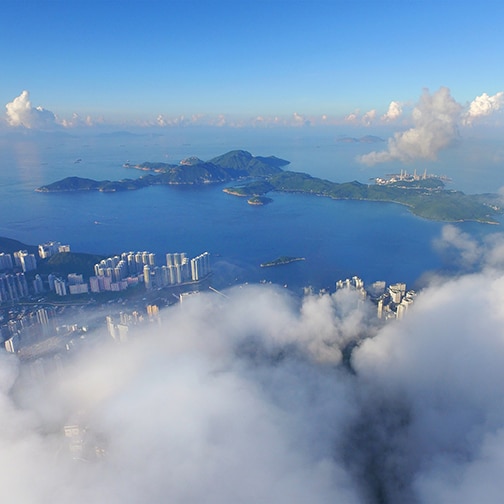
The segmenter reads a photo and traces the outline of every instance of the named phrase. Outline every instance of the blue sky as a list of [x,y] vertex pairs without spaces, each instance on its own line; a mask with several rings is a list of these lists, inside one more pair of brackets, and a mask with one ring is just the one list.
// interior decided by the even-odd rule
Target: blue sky
[[502,60],[504,7],[501,2],[419,1],[321,1],[317,0],[151,1],[3,0],[0,27],[0,51],[3,70],[0,76],[0,98],[5,105],[27,89],[33,107],[39,106],[52,112],[60,119],[69,119],[73,113],[109,122],[154,122],[159,115],[169,118],[202,114],[215,117],[221,114],[236,118],[291,116],[296,113],[303,117],[331,116],[336,121],[356,111],[361,114],[374,109],[378,116],[384,113],[392,100],[407,106],[417,101],[424,87],[434,91],[445,85],[457,101],[466,105],[484,92],[491,96],[504,89],[504,67]]

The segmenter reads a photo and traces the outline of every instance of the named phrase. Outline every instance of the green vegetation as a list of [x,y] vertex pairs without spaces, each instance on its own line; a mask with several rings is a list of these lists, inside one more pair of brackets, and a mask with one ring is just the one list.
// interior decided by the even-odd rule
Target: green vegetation
[[36,192],[90,191],[113,192],[139,189],[153,185],[195,185],[230,181],[244,178],[268,176],[282,171],[281,167],[286,165],[290,162],[273,156],[269,157],[254,157],[248,151],[236,150],[217,157],[207,162],[194,157],[184,160],[178,165],[146,162],[139,165],[125,165],[126,167],[155,172],[157,175],[148,175],[135,179],[125,179],[117,181],[96,181],[91,179],[76,177],[68,177],[59,181],[37,188]]
[[267,177],[262,183],[252,182],[244,186],[228,188],[224,191],[230,194],[250,195],[261,196],[271,191],[289,192],[318,195],[338,199],[393,202],[408,206],[415,215],[433,220],[452,221],[465,221],[470,220],[488,223],[496,223],[494,216],[502,212],[498,197],[494,195],[467,195],[458,191],[450,191],[443,189],[444,185],[438,181],[421,183],[374,185],[363,184],[356,181],[344,183],[337,183],[313,177],[304,173],[284,171]]
[[0,252],[12,254],[13,253],[20,250],[26,250],[30,253],[36,254],[38,250],[38,247],[33,245],[28,245],[16,240],[4,237],[0,237]]
[[254,177],[269,175],[273,173],[277,173],[282,171],[282,167],[288,165],[290,162],[273,156],[266,157],[258,156],[254,157],[249,152],[241,150],[234,150],[210,160],[209,163],[219,166],[226,169],[231,169],[237,172],[246,172],[247,176]]
[[100,183],[94,180],[85,178],[73,177],[68,177],[62,180],[49,185],[40,187],[35,190],[38,192],[71,191],[81,191],[98,190],[99,185]]
[[[414,214],[429,219],[447,221],[463,221],[470,220],[496,224],[495,215],[502,212],[500,200],[497,195],[467,195],[461,192],[445,190],[442,180],[433,178],[415,181],[403,181],[381,185],[356,182],[337,183],[310,176],[305,173],[283,171],[282,167],[289,162],[273,156],[268,157],[254,156],[244,150],[235,150],[205,162],[195,157],[184,160],[178,165],[148,162],[133,166],[124,165],[142,170],[156,172],[136,179],[125,179],[118,181],[95,181],[91,179],[72,177],[38,188],[38,192],[83,191],[92,191],[112,192],[138,189],[154,185],[196,185],[254,178],[248,183],[235,187],[229,187],[223,190],[232,195],[247,197],[250,204],[260,205],[270,202],[264,195],[272,191],[293,192],[323,196],[339,199],[393,202],[408,206]],[[374,137],[365,137],[359,141],[377,141]]]
[[249,198],[247,202],[251,205],[261,206],[264,205],[271,203],[273,200],[270,198],[262,196],[254,196],[250,198]]
[[94,265],[106,257],[104,256],[84,253],[68,252],[63,252],[57,253],[46,259],[40,259],[38,256],[38,247],[34,245],[28,245],[16,240],[4,237],[0,237],[0,252],[11,254],[20,250],[25,250],[37,256],[37,270],[28,272],[28,276],[33,276],[37,273],[47,274],[52,273],[63,276],[73,273],[82,274],[86,277],[94,276]]
[[259,265],[262,267],[272,267],[289,264],[293,262],[299,261],[303,261],[306,259],[303,257],[302,257],[280,256],[280,257],[270,262],[262,263]]
[[104,256],[83,253],[67,252],[59,252],[46,259],[38,261],[38,265],[37,272],[46,274],[53,273],[61,276],[65,276],[71,273],[83,274],[87,278],[94,275],[94,265],[104,259]]
[[275,190],[274,186],[265,180],[259,180],[250,182],[244,186],[239,186],[230,188],[226,188],[222,191],[236,196],[251,197],[257,197],[262,195],[268,192]]
[[90,179],[72,176],[61,180],[48,185],[37,188],[35,192],[69,192],[92,191],[110,192],[134,190],[152,185],[151,181],[149,177],[155,178],[151,176],[141,177],[135,180],[129,179],[125,179],[118,181],[97,181]]

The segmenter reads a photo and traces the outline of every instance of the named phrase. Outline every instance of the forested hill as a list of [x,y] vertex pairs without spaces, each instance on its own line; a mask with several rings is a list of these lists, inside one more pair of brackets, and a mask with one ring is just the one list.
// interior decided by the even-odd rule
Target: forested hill
[[159,162],[146,162],[136,165],[126,164],[125,167],[150,172],[149,174],[135,179],[128,178],[117,181],[100,181],[79,177],[68,177],[59,181],[37,188],[36,192],[91,191],[112,192],[138,189],[152,185],[194,185],[221,182],[227,182],[243,178],[268,176],[282,171],[282,166],[286,166],[290,162],[273,156],[267,157],[255,156],[244,150],[235,150],[207,161],[203,161],[196,157],[191,157],[183,160],[177,165]]
[[409,185],[403,182],[401,186],[391,184],[387,185],[365,184],[356,181],[344,183],[337,183],[310,176],[305,173],[283,171],[282,173],[274,174],[259,181],[253,181],[242,186],[226,188],[225,192],[233,195],[250,197],[263,195],[273,191],[310,194],[338,199],[376,201],[392,202],[406,205],[416,215],[433,220],[450,221],[476,221],[488,223],[497,223],[495,216],[502,213],[501,198],[495,194],[467,195],[460,191],[446,190],[443,183],[438,182],[429,184],[424,182]]

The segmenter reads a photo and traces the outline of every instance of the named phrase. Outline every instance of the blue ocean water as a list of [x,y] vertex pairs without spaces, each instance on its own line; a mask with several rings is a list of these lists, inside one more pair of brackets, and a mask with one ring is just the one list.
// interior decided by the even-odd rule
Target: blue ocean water
[[[431,245],[440,234],[443,223],[429,221],[412,216],[406,208],[395,204],[330,200],[325,198],[305,195],[273,194],[274,203],[261,207],[249,206],[244,199],[224,194],[222,184],[202,187],[154,187],[126,193],[76,193],[46,194],[33,192],[36,187],[72,175],[100,179],[137,178],[142,172],[121,167],[125,162],[160,161],[175,162],[192,155],[207,159],[235,148],[243,148],[257,155],[275,155],[291,160],[290,169],[338,181],[365,180],[383,172],[383,168],[366,169],[355,161],[355,156],[377,146],[334,143],[334,137],[264,132],[250,134],[216,130],[198,133],[175,130],[166,136],[121,134],[83,137],[61,136],[4,138],[0,140],[0,234],[32,244],[53,240],[69,243],[74,251],[111,254],[132,250],[148,250],[162,256],[167,252],[185,251],[192,256],[207,250],[212,254],[215,286],[222,287],[238,282],[270,281],[296,289],[309,285],[318,288],[332,288],[337,279],[358,275],[368,282],[383,280],[390,282],[405,281],[412,287],[425,272],[442,269],[445,265]],[[274,268],[261,268],[260,263],[272,260],[282,255],[306,257],[305,261]],[[495,227],[472,223],[459,224],[463,230],[478,235],[496,231]]]

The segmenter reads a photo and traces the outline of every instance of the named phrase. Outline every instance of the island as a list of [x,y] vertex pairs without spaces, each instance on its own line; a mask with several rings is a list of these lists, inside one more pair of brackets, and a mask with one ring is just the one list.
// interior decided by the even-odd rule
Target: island
[[254,196],[250,198],[247,201],[248,204],[254,206],[262,206],[270,203],[274,200],[272,199],[267,197],[261,196]]
[[446,189],[444,178],[431,176],[411,177],[402,176],[397,179],[374,179],[373,183],[363,183],[356,181],[340,183],[314,177],[302,172],[284,171],[283,167],[290,162],[273,156],[266,157],[255,156],[244,150],[234,150],[205,162],[194,156],[184,159],[178,165],[156,162],[145,162],[137,165],[125,164],[126,168],[150,172],[136,179],[125,179],[117,181],[100,181],[78,177],[69,177],[53,183],[39,187],[35,191],[44,193],[89,191],[112,192],[134,190],[156,185],[190,185],[194,186],[235,181],[243,181],[238,186],[223,188],[225,193],[246,198],[250,205],[262,206],[273,201],[265,195],[272,192],[300,193],[327,197],[337,200],[353,200],[397,203],[408,207],[413,214],[427,219],[452,222],[469,221],[497,224],[496,216],[502,213],[502,198],[497,194],[478,194],[468,195],[460,191]]
[[296,257],[284,256],[280,256],[280,257],[272,261],[260,264],[260,267],[264,268],[265,267],[272,267],[290,264],[290,263],[299,261],[303,261],[306,259],[303,257]]
[[358,138],[346,136],[341,136],[336,138],[336,142],[339,143],[377,143],[386,141],[383,138],[372,135],[367,135],[362,137]]
[[195,156],[183,160],[177,165],[162,163],[145,162],[137,165],[125,164],[125,168],[132,168],[151,173],[135,179],[128,178],[117,181],[98,181],[91,179],[74,176],[37,188],[36,192],[64,192],[87,191],[111,192],[135,190],[154,185],[198,185],[227,182],[255,177],[265,177],[282,171],[282,167],[290,162],[276,157],[253,156],[249,152],[241,150],[235,150],[207,161],[203,161]]

